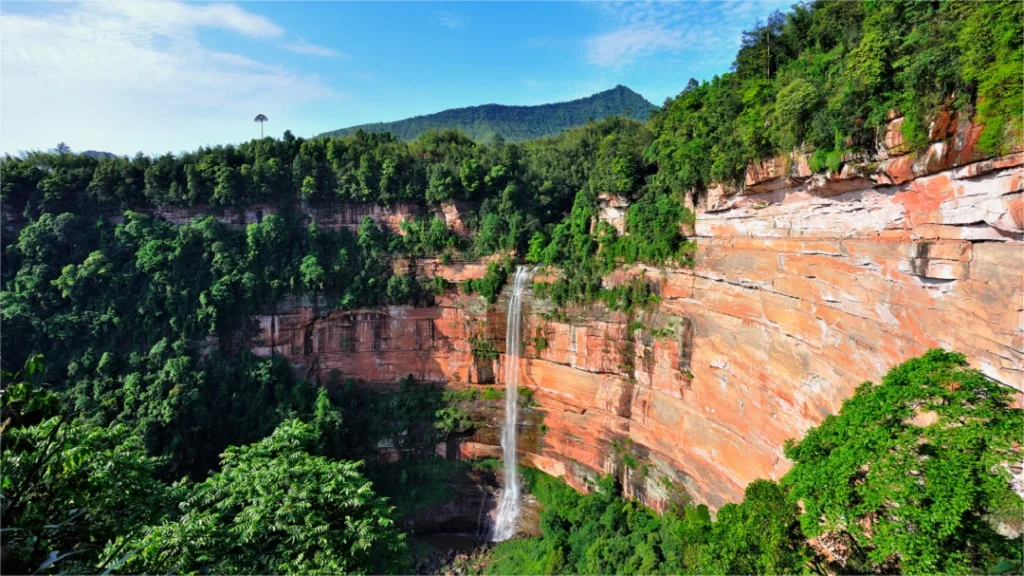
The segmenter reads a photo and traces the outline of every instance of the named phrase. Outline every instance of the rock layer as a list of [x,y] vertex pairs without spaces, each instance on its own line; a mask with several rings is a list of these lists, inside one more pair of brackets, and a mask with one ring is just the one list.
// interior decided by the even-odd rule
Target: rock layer
[[[524,304],[525,357],[521,364],[522,385],[534,391],[529,410],[539,416],[523,420],[520,460],[585,489],[598,473],[616,473],[629,494],[656,508],[683,497],[717,506],[741,499],[744,487],[756,478],[778,479],[789,467],[781,446],[835,412],[861,381],[878,379],[892,366],[936,346],[963,351],[974,366],[1005,385],[1024,390],[1024,153],[982,160],[965,148],[973,141],[954,135],[909,163],[901,174],[892,163],[909,157],[894,154],[882,163],[849,165],[836,175],[812,175],[804,162],[766,163],[749,171],[745,189],[731,192],[721,186],[698,204],[696,265],[693,270],[638,267],[618,271],[608,284],[644,274],[658,289],[662,300],[655,310],[628,315],[596,305],[553,312],[545,301]],[[259,352],[282,354],[323,382],[334,371],[343,378],[388,382],[405,375],[454,387],[502,384],[501,361],[486,350],[504,347],[504,301],[490,306],[455,289],[425,308],[399,307],[351,311],[327,311],[308,302],[287,302],[260,318]],[[452,451],[462,457],[496,454],[498,414],[482,414],[486,424]],[[457,281],[482,276],[486,267],[480,263],[444,264],[420,261],[417,270]]]

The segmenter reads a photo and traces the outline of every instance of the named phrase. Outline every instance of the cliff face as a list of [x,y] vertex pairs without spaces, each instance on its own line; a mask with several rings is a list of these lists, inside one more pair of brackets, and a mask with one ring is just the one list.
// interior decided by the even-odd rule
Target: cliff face
[[[983,160],[973,149],[977,127],[947,119],[946,126],[933,127],[933,148],[920,155],[899,155],[898,133],[889,136],[884,156],[858,162],[852,158],[839,174],[812,176],[805,157],[779,159],[750,168],[743,190],[714,189],[698,203],[695,230],[699,246],[695,269],[630,268],[605,281],[614,283],[642,274],[659,287],[661,301],[655,310],[628,315],[593,306],[554,313],[544,301],[530,300],[524,307],[525,358],[521,360],[522,386],[535,390],[521,430],[522,462],[566,479],[583,490],[596,473],[617,473],[631,495],[658,509],[670,500],[687,497],[716,506],[741,499],[744,486],[758,477],[778,479],[789,468],[781,446],[837,410],[860,382],[879,379],[891,366],[936,346],[963,351],[975,367],[1009,386],[1024,392],[1024,153]],[[282,354],[324,382],[331,372],[369,382],[391,381],[406,374],[455,387],[502,383],[502,361],[483,354],[487,341],[504,348],[505,301],[491,305],[453,289],[427,308],[395,307],[347,312],[327,310],[308,302],[283,302],[276,312],[262,316],[258,352]],[[453,451],[465,457],[498,454],[499,402],[478,415],[489,423]],[[484,275],[484,264],[417,263],[426,272],[455,281]]]

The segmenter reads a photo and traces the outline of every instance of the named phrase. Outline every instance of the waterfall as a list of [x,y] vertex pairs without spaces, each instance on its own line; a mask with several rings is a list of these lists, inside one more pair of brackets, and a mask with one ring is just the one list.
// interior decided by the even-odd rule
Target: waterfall
[[517,521],[520,511],[520,487],[517,471],[516,436],[517,426],[519,370],[519,361],[521,354],[521,306],[524,287],[529,276],[529,270],[521,266],[516,269],[513,281],[513,289],[507,312],[506,351],[504,372],[506,389],[505,394],[506,406],[501,441],[503,456],[503,467],[504,487],[499,497],[497,517],[492,536],[492,541],[503,541],[515,535]]

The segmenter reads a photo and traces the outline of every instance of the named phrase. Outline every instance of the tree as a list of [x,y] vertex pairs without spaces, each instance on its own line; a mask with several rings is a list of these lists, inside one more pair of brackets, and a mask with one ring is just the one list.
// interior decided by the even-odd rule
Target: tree
[[65,142],[61,141],[56,146],[55,150],[58,154],[65,155],[71,153],[71,148]]
[[263,124],[269,120],[268,117],[261,113],[254,118],[254,122],[260,123],[261,129],[261,139],[263,136]]
[[717,521],[713,525],[706,546],[701,553],[701,572],[713,574],[791,574],[800,572],[811,556],[799,527],[797,516],[800,509],[786,498],[786,491],[773,482],[766,480],[756,480],[747,486],[743,503],[737,504],[727,504],[719,511]]
[[884,571],[965,573],[991,570],[999,559],[1020,560],[1020,545],[998,535],[991,526],[1000,516],[1021,519],[1021,499],[1011,492],[1007,464],[1021,461],[1020,432],[1024,425],[1024,411],[1010,407],[1013,392],[967,366],[964,355],[936,349],[891,369],[878,386],[866,381],[843,406],[839,414],[828,418],[799,442],[787,444],[785,452],[795,465],[781,483],[791,488],[790,499],[802,505],[801,527],[808,537],[828,536],[852,543],[845,569],[859,572]]
[[181,505],[181,516],[120,538],[106,547],[109,556],[116,556],[120,549],[137,550],[118,570],[151,573],[386,573],[404,571],[405,541],[390,519],[391,507],[374,493],[371,483],[358,472],[359,462],[335,461],[314,454],[317,440],[314,427],[292,419],[281,424],[271,436],[251,445],[229,448],[222,457],[222,469],[203,482],[188,487],[188,493]]
[[2,412],[0,431],[4,437],[1,465],[0,499],[5,572],[30,573],[59,570],[64,573],[82,573],[95,568],[104,544],[111,539],[157,519],[169,509],[171,490],[154,477],[161,460],[146,455],[140,440],[124,426],[98,427],[62,416],[57,395],[32,384],[43,368],[38,356],[26,363],[24,370],[16,374],[3,373]]
[[304,257],[300,266],[300,272],[302,276],[303,283],[308,290],[313,291],[323,288],[325,277],[325,271],[316,255],[309,254]]

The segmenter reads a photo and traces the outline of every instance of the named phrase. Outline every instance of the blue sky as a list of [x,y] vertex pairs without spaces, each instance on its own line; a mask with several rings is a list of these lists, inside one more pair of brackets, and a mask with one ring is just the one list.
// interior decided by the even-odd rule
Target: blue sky
[[267,133],[277,135],[287,128],[302,137],[358,123],[394,120],[449,108],[488,103],[535,104],[579,98],[623,83],[657,104],[680,91],[691,76],[702,80],[728,70],[744,30],[790,2],[765,1],[699,2],[372,2],[106,2],[57,3],[3,2],[0,14],[0,147],[5,152],[49,148],[64,140],[75,150],[98,149],[122,154],[176,152],[206,145],[244,141],[260,133],[252,119],[258,112],[268,115]]

